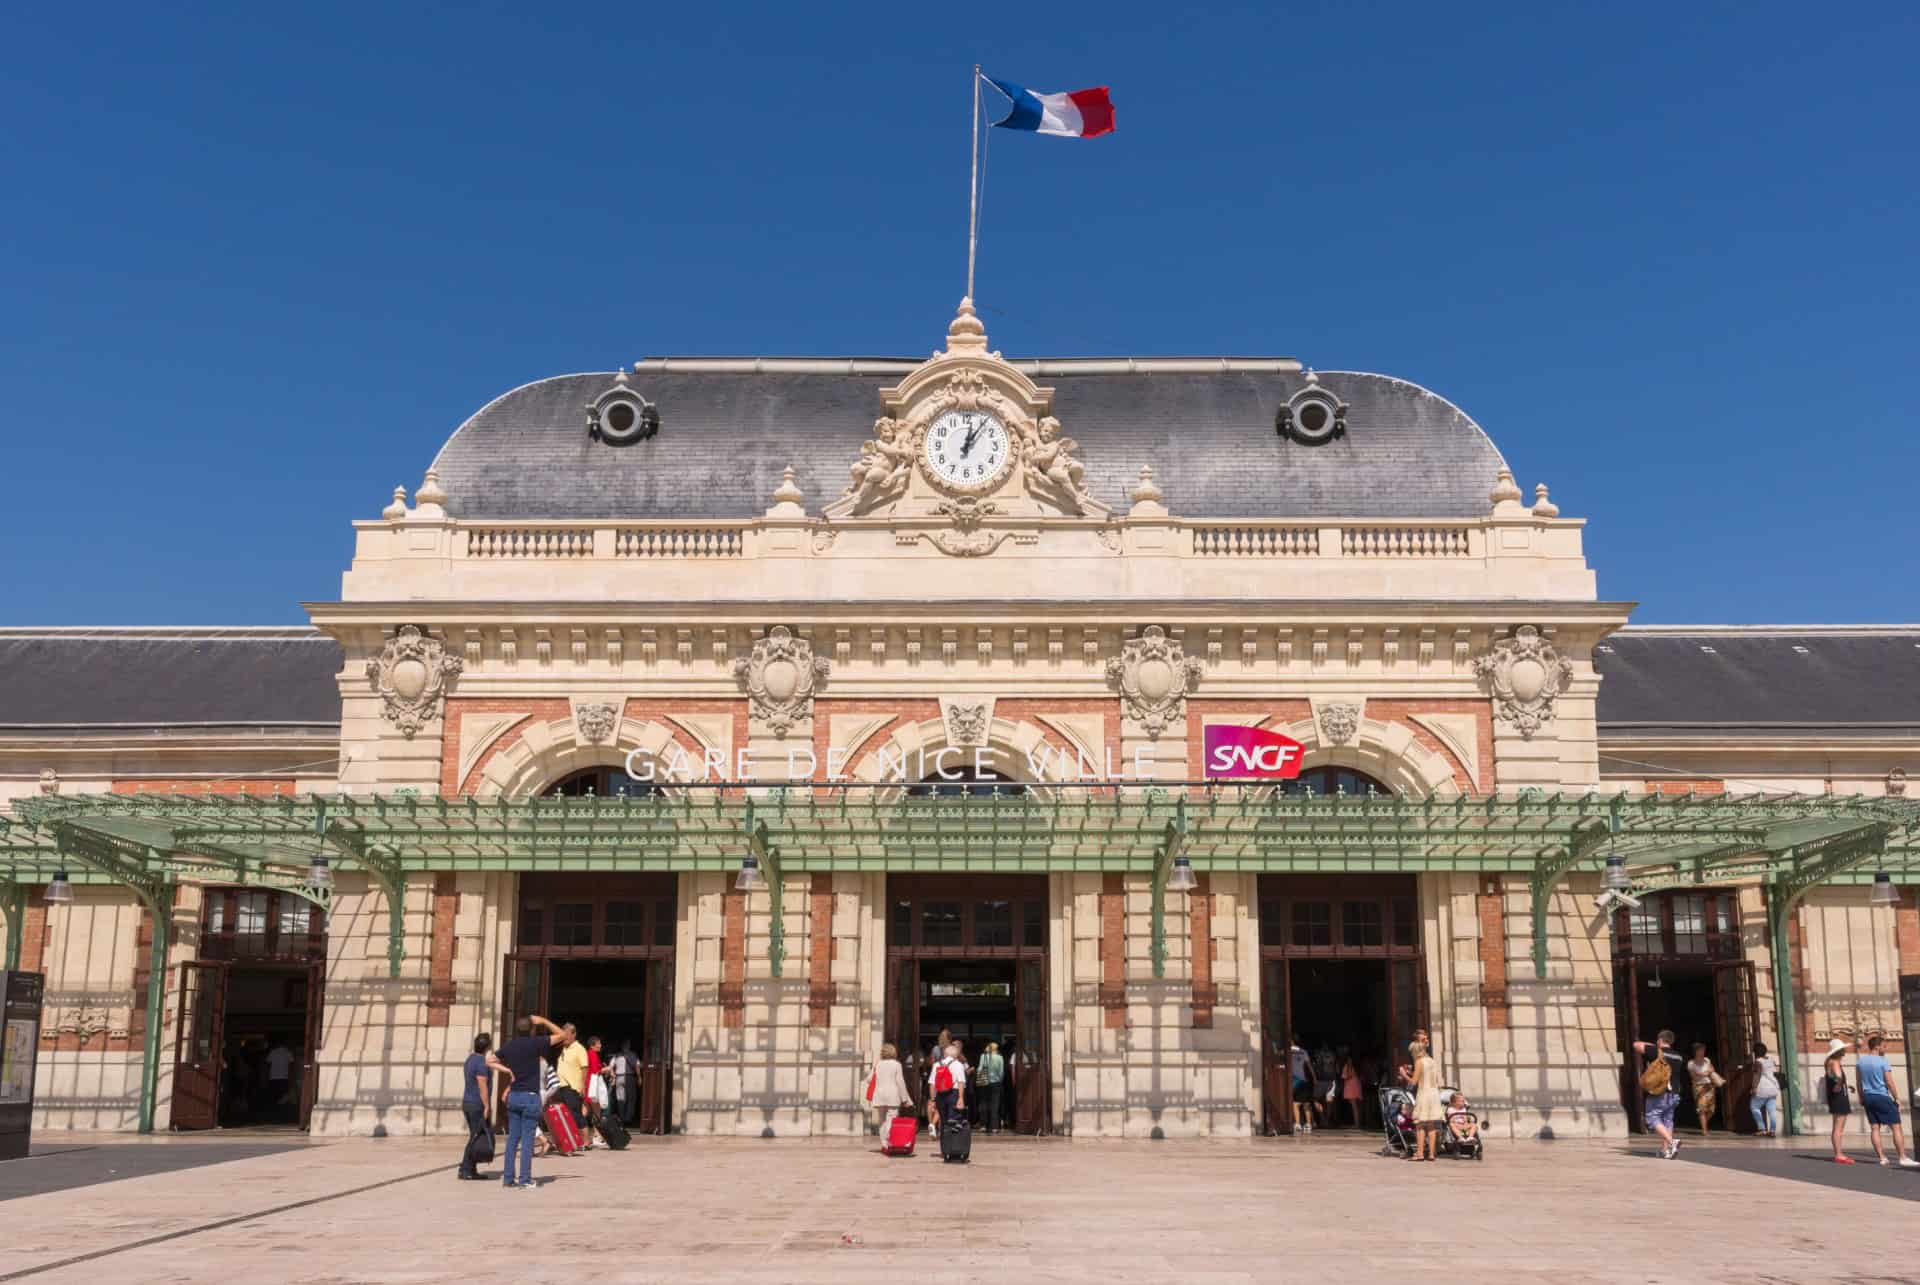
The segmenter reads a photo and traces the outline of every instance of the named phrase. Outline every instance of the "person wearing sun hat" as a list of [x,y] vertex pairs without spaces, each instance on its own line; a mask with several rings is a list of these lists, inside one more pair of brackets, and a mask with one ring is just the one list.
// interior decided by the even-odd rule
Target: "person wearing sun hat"
[[1822,1087],[1832,1124],[1831,1137],[1834,1163],[1853,1164],[1853,1160],[1844,1154],[1842,1142],[1847,1119],[1851,1112],[1849,1095],[1852,1090],[1846,1079],[1843,1060],[1848,1045],[1841,1039],[1835,1038],[1830,1041],[1822,1078]]

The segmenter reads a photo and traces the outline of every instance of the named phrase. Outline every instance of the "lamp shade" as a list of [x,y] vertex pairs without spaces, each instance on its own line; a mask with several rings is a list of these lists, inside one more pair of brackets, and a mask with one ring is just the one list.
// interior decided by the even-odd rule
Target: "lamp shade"
[[1175,858],[1166,885],[1168,890],[1178,892],[1191,892],[1197,885],[1197,880],[1188,858],[1183,855]]
[[764,889],[767,885],[761,872],[757,858],[750,855],[744,858],[735,883],[736,891],[749,892]]
[[1603,890],[1624,893],[1631,889],[1632,883],[1624,858],[1616,854],[1610,854],[1606,860],[1602,881]]
[[309,867],[308,876],[308,883],[317,888],[330,888],[334,880],[328,859],[324,854],[316,854]]
[[45,890],[44,899],[48,904],[70,904],[74,898],[72,887],[66,870],[58,870]]
[[1875,874],[1869,897],[1869,904],[1876,906],[1900,905],[1900,897],[1898,891],[1891,881],[1890,874],[1885,871],[1880,871]]

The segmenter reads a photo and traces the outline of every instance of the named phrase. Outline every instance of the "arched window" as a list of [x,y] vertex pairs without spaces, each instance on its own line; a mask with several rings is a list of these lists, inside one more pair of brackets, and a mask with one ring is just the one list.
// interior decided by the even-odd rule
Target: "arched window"
[[634,780],[619,766],[596,766],[571,773],[548,787],[543,793],[549,797],[619,796],[644,797],[651,795],[657,787],[653,783]]
[[1026,786],[996,771],[975,769],[972,765],[953,768],[947,775],[930,775],[921,782],[908,787],[906,792],[909,797],[958,797],[962,795],[1016,797],[1025,794]]
[[1370,789],[1376,797],[1389,797],[1393,793],[1391,789],[1368,775],[1353,769],[1339,766],[1323,766],[1304,769],[1296,780],[1284,782],[1281,793],[1288,795],[1330,795],[1341,794],[1347,797],[1366,798]]

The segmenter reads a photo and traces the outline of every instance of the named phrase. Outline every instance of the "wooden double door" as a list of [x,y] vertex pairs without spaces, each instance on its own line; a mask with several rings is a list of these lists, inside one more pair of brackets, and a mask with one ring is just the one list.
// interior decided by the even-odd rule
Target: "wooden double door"
[[628,1044],[638,1060],[634,1130],[648,1134],[667,1134],[671,1126],[673,958],[651,958],[572,956],[562,958],[515,954],[507,957],[503,1031],[511,1033],[520,1015],[540,1014],[562,1024],[573,1022],[583,1040],[598,1035],[603,1043],[602,1056],[609,1061]]
[[930,1051],[940,1029],[948,1029],[962,1042],[969,1062],[977,1066],[987,1043],[996,1043],[1006,1065],[1001,1100],[1003,1128],[1034,1136],[1050,1131],[1050,1029],[1047,978],[1048,887],[1045,876],[981,875],[902,875],[889,877],[886,1039],[897,1047],[916,1110],[925,1112]]
[[[294,1047],[293,1120],[299,1129],[309,1128],[317,1085],[317,1055],[321,1040],[324,966],[320,963],[239,963],[221,960],[199,960],[181,964],[176,1054],[171,1105],[171,1127],[176,1130],[212,1129],[226,1123],[255,1123],[247,1104],[260,1102],[260,1078],[272,1051],[253,1046],[274,1036]],[[261,1023],[256,1003],[234,1008],[236,988],[243,994],[278,991],[277,1019]],[[242,1027],[261,1026],[258,1032]]]

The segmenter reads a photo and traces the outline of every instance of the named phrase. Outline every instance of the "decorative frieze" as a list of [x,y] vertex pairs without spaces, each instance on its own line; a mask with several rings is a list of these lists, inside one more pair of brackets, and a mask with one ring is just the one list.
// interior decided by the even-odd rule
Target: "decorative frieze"
[[1351,742],[1359,727],[1361,712],[1360,707],[1351,703],[1337,702],[1322,706],[1319,715],[1319,728],[1323,742],[1332,745],[1343,745]]

